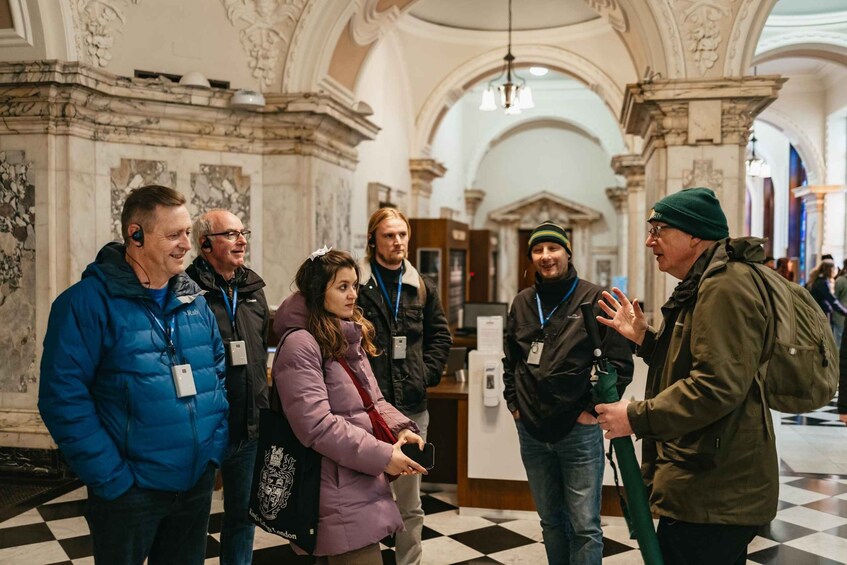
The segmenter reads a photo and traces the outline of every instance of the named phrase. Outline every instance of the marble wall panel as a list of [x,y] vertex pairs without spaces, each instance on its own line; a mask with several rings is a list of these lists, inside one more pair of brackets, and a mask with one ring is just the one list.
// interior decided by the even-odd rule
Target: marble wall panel
[[168,172],[168,164],[164,161],[133,159],[121,159],[120,166],[111,170],[111,212],[112,234],[114,240],[118,241],[122,240],[120,219],[122,207],[127,196],[132,189],[151,184],[156,184],[176,188],[176,172]]
[[0,361],[0,392],[11,392],[26,393],[37,383],[35,326],[36,302],[35,271],[35,192],[33,163],[26,160],[25,151],[8,150],[0,152],[0,319],[4,320],[0,328],[0,343],[4,343],[4,352]]
[[[191,173],[191,183],[192,195],[189,207],[192,219],[209,210],[218,208],[228,210],[242,220],[244,227],[250,229],[251,208],[250,199],[251,177],[242,173],[242,168],[237,166],[202,164],[200,168],[200,173]],[[250,258],[250,245],[244,259],[249,262]]]
[[351,183],[349,178],[326,174],[321,174],[316,184],[315,195],[315,230],[317,246],[327,245],[336,249],[350,250],[350,229],[349,222],[351,206]]

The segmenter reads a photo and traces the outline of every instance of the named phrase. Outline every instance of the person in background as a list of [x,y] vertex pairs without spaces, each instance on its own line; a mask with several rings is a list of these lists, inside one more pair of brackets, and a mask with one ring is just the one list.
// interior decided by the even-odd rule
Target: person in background
[[[837,275],[834,284],[834,297],[843,305],[847,305],[847,260],[845,260],[841,269]],[[841,347],[842,336],[844,332],[846,317],[837,311],[833,311],[832,316],[833,330],[837,346]]]
[[[370,364],[387,401],[416,423],[421,435],[425,440],[429,420],[426,389],[439,384],[452,341],[447,321],[439,299],[437,287],[433,282],[423,278],[407,259],[411,229],[406,216],[395,208],[382,208],[373,213],[368,222],[368,240],[365,259],[359,266],[362,276],[358,302],[366,319],[373,325],[375,331],[374,342],[380,355],[369,354]],[[424,516],[420,495],[421,476],[417,474],[400,478],[391,484],[406,530],[397,533],[395,542],[397,565],[414,565],[420,563],[422,555],[421,540]]]
[[[527,252],[536,269],[536,285],[520,292],[513,301],[505,328],[504,397],[516,424],[522,458],[532,495],[540,517],[545,550],[549,564],[598,564],[602,561],[603,544],[600,516],[601,493],[604,464],[602,433],[592,412],[591,377],[593,364],[592,345],[586,332],[579,305],[585,302],[597,304],[603,288],[580,278],[571,261],[571,245],[563,227],[547,221],[534,229],[530,237]],[[619,395],[632,378],[634,368],[629,343],[616,332],[601,326],[603,350],[619,374]]]
[[266,334],[269,320],[269,311],[263,288],[265,284],[259,275],[244,265],[250,230],[245,230],[240,219],[228,211],[217,209],[202,214],[193,224],[193,238],[200,252],[185,272],[206,292],[205,297],[215,315],[227,354],[226,373],[226,386],[229,405],[229,445],[221,467],[223,483],[224,511],[220,535],[220,563],[224,565],[244,565],[252,562],[254,526],[248,515],[250,493],[257,448],[259,410],[268,406]]
[[787,257],[782,257],[777,260],[776,265],[776,271],[788,281],[794,281],[794,273],[791,267],[791,260]]
[[768,267],[772,269],[776,269],[775,261],[774,257],[768,256],[764,260],[763,264]]
[[[377,565],[383,563],[378,541],[403,529],[403,522],[393,498],[386,474],[404,476],[425,473],[424,469],[401,452],[404,443],[424,444],[415,423],[383,399],[367,358],[378,354],[374,342],[374,331],[356,303],[359,277],[355,260],[346,252],[325,249],[314,252],[300,267],[295,278],[297,291],[283,301],[275,316],[274,329],[283,340],[273,368],[273,376],[284,413],[298,439],[322,455],[319,516],[315,554],[320,564],[341,565]],[[376,439],[368,412],[374,405],[398,439],[393,445]],[[373,406],[365,407],[353,379],[369,392]]]
[[654,513],[659,515],[657,535],[664,562],[669,565],[745,565],[748,546],[761,527],[776,516],[779,490],[778,458],[771,414],[756,381],[773,314],[747,264],[764,261],[764,240],[756,238],[730,239],[726,217],[714,192],[707,188],[690,188],[668,195],[654,205],[648,220],[650,227],[646,245],[653,252],[659,270],[681,280],[662,309],[660,329],[650,328],[637,300],[631,302],[619,289],[604,293],[601,309],[612,319],[598,317],[598,322],[611,327],[638,345],[637,353],[648,365],[645,399],[597,405],[598,419],[608,439],[634,434],[642,440],[642,470]]
[[171,188],[153,185],[132,190],[124,204],[120,220],[123,243],[107,243],[83,273],[81,280],[65,291],[53,302],[44,343],[38,406],[44,422],[70,466],[88,488],[88,504],[85,515],[90,529],[95,563],[104,565],[159,564],[200,565],[204,563],[215,470],[223,460],[228,440],[224,350],[217,323],[199,287],[183,272],[186,253],[191,250],[191,223],[184,196]]
[[847,312],[847,308],[838,300],[833,292],[834,285],[835,265],[831,262],[823,262],[817,270],[817,277],[811,283],[810,293],[829,320],[834,335],[836,335],[836,321],[831,314],[838,313],[844,316]]

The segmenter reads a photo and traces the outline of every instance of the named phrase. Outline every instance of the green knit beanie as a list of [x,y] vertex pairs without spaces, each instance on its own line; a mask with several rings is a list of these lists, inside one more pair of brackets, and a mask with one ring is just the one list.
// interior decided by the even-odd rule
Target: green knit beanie
[[651,211],[648,222],[655,221],[663,222],[695,237],[715,241],[729,237],[729,232],[726,217],[713,190],[706,188],[689,188],[667,196],[656,203]]
[[563,227],[551,221],[547,221],[536,227],[531,234],[528,242],[527,255],[531,256],[532,248],[537,244],[543,242],[552,242],[563,246],[569,257],[572,256],[571,244]]

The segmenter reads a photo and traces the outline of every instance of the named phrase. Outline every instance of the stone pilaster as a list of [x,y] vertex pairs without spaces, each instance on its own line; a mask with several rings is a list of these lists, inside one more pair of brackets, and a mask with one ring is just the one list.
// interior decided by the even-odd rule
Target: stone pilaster
[[612,187],[606,188],[605,193],[607,197],[613,205],[617,216],[616,223],[617,263],[612,275],[619,276],[627,275],[628,269],[628,255],[626,251],[629,234],[628,223],[629,223],[628,210],[628,189],[625,187]]
[[[817,186],[801,186],[792,190],[794,196],[803,200],[805,211],[805,239],[802,243],[805,247],[805,265],[801,265],[802,272],[806,275],[820,262],[820,258],[827,243],[826,238],[828,216],[826,212],[826,203],[828,195],[837,195],[844,192],[845,187],[840,185],[821,185]],[[845,222],[843,216],[835,221]]]
[[648,251],[644,245],[647,215],[644,173],[644,162],[640,155],[632,154],[615,155],[611,162],[614,173],[626,178],[627,198],[627,210],[628,220],[625,246],[620,248],[627,257],[626,265],[627,285],[628,296],[632,298],[643,298],[648,279],[652,282],[653,270],[647,267],[647,257]]
[[499,246],[497,272],[497,301],[511,303],[517,293],[518,286],[516,273],[518,268],[518,255],[521,251],[519,247],[519,233],[521,218],[518,214],[500,216],[498,223],[498,230]]
[[[786,79],[776,76],[757,76],[702,80],[657,80],[628,85],[621,119],[627,133],[641,136],[644,141],[643,154],[647,205],[686,187],[706,186],[714,189],[726,213],[731,235],[739,235],[743,233],[745,206],[745,176],[744,163],[747,140],[752,121],[761,111],[776,99],[779,90]],[[648,308],[653,309],[663,304],[677,282],[668,276],[660,277],[645,290]]]
[[432,180],[443,177],[447,170],[443,164],[431,158],[421,158],[419,159],[410,159],[409,163],[411,176],[411,200],[409,212],[409,217],[422,218],[430,217],[430,199],[432,192]]
[[473,230],[475,228],[474,223],[476,212],[479,206],[486,196],[486,192],[484,190],[477,188],[469,188],[464,190],[466,210],[466,214],[468,218],[468,223]]

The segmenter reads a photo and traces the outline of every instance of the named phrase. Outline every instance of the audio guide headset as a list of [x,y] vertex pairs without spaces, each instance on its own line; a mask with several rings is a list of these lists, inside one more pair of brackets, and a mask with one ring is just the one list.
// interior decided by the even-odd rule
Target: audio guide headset
[[142,247],[144,242],[144,238],[143,227],[139,226],[137,231],[133,232],[129,237],[136,243],[138,247]]
[[201,244],[201,249],[208,250],[212,250],[212,245],[211,240],[207,235],[204,240]]

